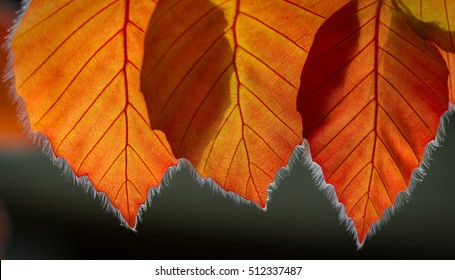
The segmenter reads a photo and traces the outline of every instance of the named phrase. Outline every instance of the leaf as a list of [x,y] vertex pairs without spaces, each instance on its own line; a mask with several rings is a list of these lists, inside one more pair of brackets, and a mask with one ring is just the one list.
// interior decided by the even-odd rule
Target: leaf
[[399,192],[407,189],[414,169],[419,166],[427,143],[434,139],[441,115],[448,109],[447,69],[441,56],[432,44],[424,41],[412,31],[401,14],[396,11],[390,1],[352,1],[326,21],[317,33],[301,77],[301,86],[298,99],[298,109],[302,116],[304,137],[309,140],[314,161],[321,165],[326,181],[334,186],[339,200],[344,206],[348,217],[352,219],[358,234],[358,241],[362,244],[373,224],[381,219],[386,208],[392,207]]
[[130,227],[134,228],[139,207],[146,201],[150,187],[160,184],[163,175],[168,167],[177,164],[162,132],[150,130],[147,111],[139,85],[139,75],[142,62],[144,31],[155,5],[153,1],[108,0],[104,1],[61,0],[57,1],[33,0],[13,37],[11,46],[14,54],[14,71],[17,93],[23,99],[32,131],[43,133],[49,140],[55,156],[65,158],[77,177],[88,176],[96,191],[105,193]]
[[422,0],[418,1],[414,0],[393,0],[394,5],[405,15],[409,23],[416,33],[424,39],[433,41],[441,48],[446,51],[455,52],[455,1],[451,0]]
[[187,157],[203,177],[210,177],[226,190],[235,192],[265,208],[268,187],[279,168],[285,165],[296,145],[302,143],[300,115],[294,110],[299,84],[299,76],[316,30],[328,16],[346,1],[281,1],[275,0],[259,1],[209,0],[186,1],[159,1],[149,26],[145,44],[144,67],[141,77],[141,84],[147,104],[152,127],[164,131],[176,157]]

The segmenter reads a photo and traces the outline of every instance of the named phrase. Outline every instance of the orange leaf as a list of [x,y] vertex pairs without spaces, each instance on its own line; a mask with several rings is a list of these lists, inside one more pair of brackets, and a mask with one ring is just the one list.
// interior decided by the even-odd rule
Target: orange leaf
[[409,23],[416,33],[424,39],[433,41],[441,48],[446,51],[455,52],[455,1],[451,0],[422,0],[418,1],[414,0],[393,0],[394,4],[406,17]]
[[146,106],[139,85],[139,75],[142,62],[144,31],[155,5],[154,1],[109,0],[105,1],[61,0],[56,1],[33,0],[14,35],[11,47],[14,55],[14,70],[17,93],[23,99],[33,132],[41,132],[48,138],[56,157],[63,157],[78,177],[87,176],[97,191],[105,193],[130,227],[134,228],[139,207],[146,201],[150,187],[158,185],[168,167],[177,164],[162,132],[150,130]]
[[226,190],[234,192],[265,207],[268,187],[279,168],[286,165],[288,159],[297,144],[301,144],[301,121],[298,112],[294,109],[299,85],[299,76],[316,30],[331,13],[341,6],[343,1],[280,1],[276,0],[258,1],[222,0],[210,1],[206,0],[186,1],[169,0],[159,2],[149,27],[147,36],[143,71],[141,77],[142,87],[148,106],[152,127],[164,131],[176,156],[188,158],[203,177],[210,177]]
[[390,1],[354,1],[349,3],[329,19],[319,30],[302,73],[297,109],[302,113],[304,137],[309,140],[314,161],[321,165],[326,181],[334,186],[339,200],[344,206],[347,214],[353,221],[358,235],[358,240],[361,244],[374,223],[380,220],[386,208],[392,207],[399,192],[407,189],[414,169],[420,165],[427,143],[434,139],[441,116],[448,107],[447,70],[441,56],[433,45],[424,41],[411,30],[403,16],[395,10]]

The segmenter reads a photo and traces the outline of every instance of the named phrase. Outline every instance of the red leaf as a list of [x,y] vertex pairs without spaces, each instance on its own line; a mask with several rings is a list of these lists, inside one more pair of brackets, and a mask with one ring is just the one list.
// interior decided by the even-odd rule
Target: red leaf
[[318,31],[302,74],[298,102],[298,108],[302,116],[304,136],[309,139],[313,160],[321,165],[326,181],[334,186],[340,202],[344,204],[348,217],[352,218],[358,234],[358,240],[361,244],[374,223],[380,220],[385,210],[393,205],[399,192],[407,189],[414,169],[419,166],[425,147],[435,136],[441,116],[448,108],[447,69],[441,56],[431,43],[425,42],[413,32],[402,15],[396,11],[390,1],[352,1],[331,17]]

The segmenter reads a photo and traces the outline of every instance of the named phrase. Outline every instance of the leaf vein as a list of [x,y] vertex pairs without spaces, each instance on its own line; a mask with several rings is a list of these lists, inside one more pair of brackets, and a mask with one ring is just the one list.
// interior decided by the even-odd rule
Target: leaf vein
[[[330,111],[326,114],[314,125],[309,129],[310,131],[314,129],[323,122],[326,118],[332,114],[334,109],[340,105],[353,91],[365,81],[368,77],[374,73],[374,70],[373,70],[369,73],[360,81],[338,102],[332,107]],[[309,102],[310,104],[307,106],[311,106],[311,103]]]
[[120,0],[116,0],[111,3],[96,13],[92,16],[76,29],[68,36],[67,36],[61,44],[57,46],[57,48],[39,65],[22,83],[19,87],[19,89],[23,87],[25,83],[41,69],[53,56],[62,46],[87,24],[96,17],[106,10],[111,6]]
[[386,81],[399,95],[409,107],[414,113],[421,121],[425,126],[430,134],[431,135],[433,135],[433,133],[426,122],[424,121],[420,115],[420,114],[417,113],[413,107],[403,95],[392,83],[389,79],[380,73],[377,74]]
[[167,106],[170,101],[174,95],[186,79],[191,73],[196,66],[200,63],[209,52],[214,45],[221,39],[223,38],[225,34],[230,30],[228,29],[213,41],[211,44],[198,59],[185,74],[171,93],[167,98],[163,106],[155,119],[155,123],[157,122]]
[[264,26],[275,33],[282,36],[283,37],[289,41],[301,50],[305,52],[306,53],[308,53],[308,50],[305,49],[296,42],[293,40],[288,36],[278,30],[267,24],[263,21],[254,16],[244,12],[242,12],[240,13],[252,19],[256,22]]
[[123,110],[122,110],[110,125],[104,132],[102,135],[97,141],[93,147],[92,147],[84,158],[77,170],[76,174],[79,174],[80,169],[85,162],[85,161],[91,153],[97,146],[105,136],[108,132],[119,119],[121,116],[121,115],[125,113]]
[[370,161],[366,163],[355,175],[348,183],[343,190],[343,191],[337,196],[341,199],[346,190],[347,190],[353,181],[359,176],[362,171],[372,163],[371,161]]
[[34,25],[17,36],[14,41],[16,41],[18,40],[26,34],[34,29],[57,14],[66,7],[70,4],[76,0],[71,0],[69,1],[50,14]]
[[56,149],[56,153],[57,153],[60,147],[75,128],[82,120],[90,110],[96,102],[102,95],[105,91],[113,82],[119,75],[122,71],[121,69],[106,85],[103,89],[92,102],[89,106],[83,113],[80,118],[79,118],[68,132],[64,137],[59,144]]
[[408,185],[406,183],[406,179],[405,179],[403,174],[399,167],[398,163],[397,162],[393,156],[391,152],[379,135],[377,135],[377,137],[383,145],[385,148],[385,149],[391,158],[393,160],[395,165],[400,172],[399,172],[404,182],[404,185]]
[[302,10],[323,19],[327,18],[315,12],[300,5],[294,2],[288,0],[284,0],[284,2],[294,6],[301,9]]
[[169,52],[181,38],[199,23],[207,16],[218,9],[223,5],[229,2],[231,0],[227,0],[213,7],[194,22],[181,34],[178,36],[176,38],[168,47],[163,53],[152,68],[150,72],[148,73],[148,77],[150,77],[164,58],[166,57]]
[[332,180],[331,179],[334,175],[339,169],[351,156],[356,150],[356,149],[360,147],[363,143],[370,135],[374,130],[375,129],[373,129],[369,131],[359,142],[352,150],[351,152],[347,154],[347,155],[341,162],[334,170],[330,176],[327,180],[328,181]]
[[128,147],[135,153],[142,163],[153,177],[157,183],[158,182],[160,181],[155,177],[155,175],[154,174],[146,163],[140,155],[134,148],[132,145],[128,144],[127,147]]
[[130,180],[128,178],[127,182],[131,183],[131,184],[136,192],[140,195],[143,200],[144,200],[146,199],[137,188],[134,183]]
[[228,121],[231,117],[233,113],[238,106],[239,105],[235,105],[222,124],[220,128],[215,136],[213,141],[211,144],[208,155],[206,158],[204,166],[202,172],[202,174],[205,174],[205,171],[206,167],[214,146],[221,132]]
[[224,185],[225,187],[231,170],[232,165],[239,148],[242,141],[244,141],[244,140],[242,137],[238,142],[238,144],[237,144],[232,157],[226,173],[225,182],[224,180]]
[[250,88],[243,84],[241,85],[248,90],[266,109],[271,113],[287,128],[300,140],[300,136],[287,124],[266,104],[262,99],[258,97],[256,93],[251,90]]
[[188,132],[200,110],[203,106],[203,105],[211,94],[218,83],[221,79],[227,72],[227,70],[231,67],[230,63],[222,72],[216,80],[204,98],[201,102],[192,116],[190,121],[187,126],[181,141],[177,150],[177,154],[180,154],[180,150],[182,146]]
[[[263,141],[264,145],[265,143],[267,147],[281,160],[284,165],[285,163],[285,162],[282,158],[270,145],[257,131],[247,124],[245,122],[244,126],[251,130],[259,139]],[[246,147],[246,142],[245,145]]]
[[404,140],[405,140],[409,147],[413,152],[414,155],[417,162],[419,161],[419,158],[414,150],[408,140],[404,134],[401,129],[391,117],[385,108],[380,104],[379,103],[379,107],[383,110],[387,117],[393,125],[394,126],[396,127],[400,134],[403,139]]
[[305,102],[315,94],[333,78],[336,76],[348,66],[362,53],[376,40],[373,39],[368,43],[351,58],[348,62],[343,65],[336,71],[328,77],[318,86],[313,90],[312,91],[307,93],[306,99],[302,101]]
[[238,48],[242,49],[244,51],[252,57],[256,59],[256,60],[260,62],[276,75],[276,76],[280,78],[293,88],[296,89],[298,89],[293,84],[269,65],[261,59],[248,50],[242,46],[238,45]]
[[125,149],[121,149],[121,151],[112,162],[108,168],[103,174],[97,184],[97,186],[100,186],[101,183],[107,174],[111,169],[117,161],[122,155],[124,152],[125,154]]
[[271,176],[257,164],[253,162],[249,163],[253,166],[254,166],[261,171],[268,177],[273,181],[273,177]]
[[385,185],[385,184],[379,171],[376,167],[375,165],[374,167],[373,167],[378,175],[379,178],[381,182],[381,184],[385,190],[387,194],[389,200],[391,204],[393,204],[392,199],[386,186]]
[[442,98],[435,92],[433,88],[429,85],[402,61],[387,50],[381,47],[378,47],[382,50],[387,54],[394,59],[399,63],[407,70],[419,81],[427,87],[437,98],[441,103],[446,104]]
[[334,141],[336,137],[340,135],[340,133],[344,131],[360,114],[374,101],[376,100],[372,99],[347,123],[337,134],[338,135],[334,137],[325,145],[323,146],[315,156],[315,158],[318,157],[321,152],[326,148]]

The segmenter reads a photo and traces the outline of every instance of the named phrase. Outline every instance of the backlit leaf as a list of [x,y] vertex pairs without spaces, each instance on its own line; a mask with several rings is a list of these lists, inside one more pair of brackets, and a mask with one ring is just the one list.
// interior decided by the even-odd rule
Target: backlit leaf
[[393,205],[399,192],[407,189],[414,169],[420,165],[427,143],[434,139],[441,116],[448,108],[447,70],[443,59],[433,44],[424,41],[413,32],[402,15],[394,9],[391,1],[362,1],[350,2],[330,18],[318,31],[302,74],[297,108],[302,113],[304,137],[309,140],[314,161],[321,165],[326,181],[334,186],[340,202],[344,204],[347,215],[352,219],[358,234],[358,240],[361,244],[374,223],[380,220],[385,210]]
[[159,184],[167,168],[176,163],[163,133],[150,130],[147,109],[140,90],[139,78],[142,61],[144,32],[155,5],[153,1],[107,0],[90,1],[86,0],[33,0],[13,37],[14,68],[15,82],[18,95],[22,98],[29,117],[32,131],[43,133],[49,140],[56,156],[65,158],[77,176],[87,176],[97,191],[105,193],[114,207],[118,209],[128,225],[134,229],[139,207],[145,202],[150,188]]
[[300,117],[295,108],[300,73],[317,29],[329,15],[347,1],[272,0],[258,1],[236,0],[200,0],[190,1],[162,0],[158,4],[148,29],[143,70],[141,83],[149,111],[152,128],[164,131],[176,156],[188,158],[203,177],[210,177],[226,190],[234,192],[264,207],[266,203],[267,187],[272,181],[278,169],[285,165],[295,146],[302,143]]
[[396,7],[405,15],[414,31],[423,38],[434,42],[445,51],[455,52],[455,1],[451,0],[393,0]]

